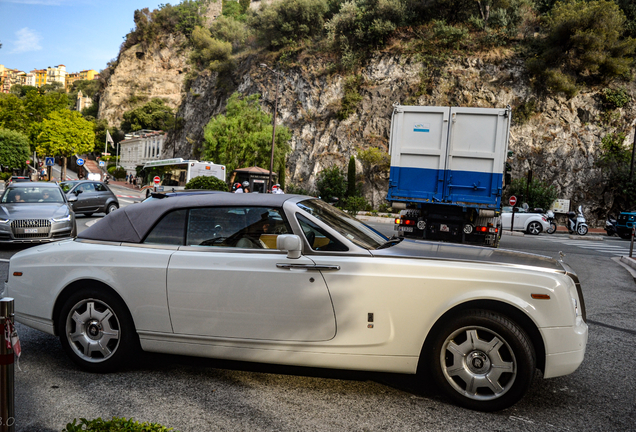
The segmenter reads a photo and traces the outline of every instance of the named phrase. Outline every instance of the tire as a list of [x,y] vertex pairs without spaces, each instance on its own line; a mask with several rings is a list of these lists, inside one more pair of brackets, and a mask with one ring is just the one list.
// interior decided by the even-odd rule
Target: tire
[[115,295],[103,289],[90,288],[77,291],[66,300],[61,310],[57,323],[59,337],[63,348],[72,361],[86,371],[101,373],[115,371],[126,361],[131,361],[139,349],[139,340],[135,330],[132,318],[124,303]]
[[107,215],[117,210],[118,208],[118,206],[114,203],[112,203],[108,205],[105,212]]
[[542,226],[539,222],[533,221],[528,224],[526,232],[529,234],[534,235],[539,235],[542,231],[543,230]]
[[534,349],[526,333],[517,325],[506,317],[487,310],[468,310],[452,318],[442,326],[442,331],[435,335],[429,360],[432,376],[438,386],[449,398],[462,407],[482,411],[496,411],[510,407],[524,396],[532,384],[536,368],[536,359]]
[[550,222],[550,229],[549,227],[546,231],[546,233],[551,234],[555,233],[557,229],[557,226],[555,222]]
[[584,225],[582,225],[577,228],[577,234],[581,236],[583,236],[587,234],[588,232],[588,227]]

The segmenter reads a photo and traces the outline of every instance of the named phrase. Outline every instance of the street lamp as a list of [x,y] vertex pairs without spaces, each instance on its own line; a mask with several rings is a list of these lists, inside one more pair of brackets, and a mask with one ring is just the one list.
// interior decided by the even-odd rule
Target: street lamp
[[274,156],[276,127],[277,109],[278,93],[280,72],[277,71],[271,68],[267,65],[261,62],[260,67],[265,68],[269,71],[276,75],[276,85],[274,106],[273,125],[272,140],[271,151],[270,164],[268,186],[268,191],[271,192],[273,184],[272,183],[272,177]]

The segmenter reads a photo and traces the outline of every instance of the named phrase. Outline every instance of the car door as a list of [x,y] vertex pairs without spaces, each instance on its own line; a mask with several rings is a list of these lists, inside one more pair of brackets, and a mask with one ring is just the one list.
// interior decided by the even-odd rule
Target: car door
[[99,211],[105,211],[107,202],[113,195],[111,191],[105,186],[101,183],[97,182],[92,183],[95,191],[94,200],[93,204],[97,209]]
[[[292,232],[279,209],[247,207],[209,207],[189,210],[185,245],[171,257],[168,269],[167,282],[169,308],[174,332],[178,334],[225,338],[286,341],[323,341],[332,339],[336,332],[336,322],[330,295],[324,280],[314,268],[314,263],[310,258],[288,259],[285,253],[275,249],[276,236]],[[261,225],[264,219],[268,219],[268,230],[249,241],[242,242],[254,225]]]
[[[514,214],[514,230],[519,231],[524,231],[526,228],[528,218],[533,215],[522,211],[516,211]],[[502,230],[510,230],[513,213],[502,213]]]
[[92,210],[92,200],[91,189],[94,189],[87,186],[91,183],[79,183],[71,190],[70,194],[77,196],[77,200],[72,203],[73,210],[77,213],[87,212]]

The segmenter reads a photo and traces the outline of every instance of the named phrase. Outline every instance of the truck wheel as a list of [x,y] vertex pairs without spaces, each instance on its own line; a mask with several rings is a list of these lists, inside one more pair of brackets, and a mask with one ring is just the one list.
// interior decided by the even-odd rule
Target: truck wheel
[[538,222],[534,221],[529,223],[527,229],[527,233],[533,235],[539,235],[542,231],[542,225]]
[[510,407],[522,398],[528,390],[533,380],[536,367],[536,360],[533,347],[528,337],[520,327],[506,317],[487,310],[468,310],[444,323],[442,330],[435,337],[429,359],[432,375],[441,390],[457,404],[466,408],[482,411],[495,411]]

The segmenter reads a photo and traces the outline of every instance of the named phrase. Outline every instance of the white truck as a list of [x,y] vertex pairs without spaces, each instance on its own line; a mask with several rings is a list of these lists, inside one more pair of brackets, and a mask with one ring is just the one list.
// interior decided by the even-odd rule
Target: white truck
[[498,246],[501,230],[501,202],[505,164],[508,148],[511,114],[511,108],[482,108],[407,106],[395,105],[392,118],[390,140],[391,167],[387,199],[393,208],[400,210],[400,218],[396,219],[395,230],[403,237],[492,246]]

